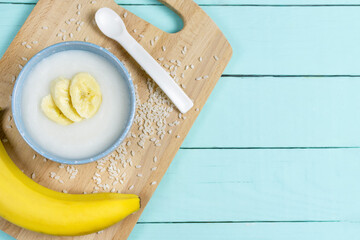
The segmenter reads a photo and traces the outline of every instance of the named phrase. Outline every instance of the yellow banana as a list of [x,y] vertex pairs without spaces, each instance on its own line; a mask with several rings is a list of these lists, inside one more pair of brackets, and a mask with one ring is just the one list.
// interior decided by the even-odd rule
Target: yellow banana
[[51,120],[52,120],[57,123],[63,125],[68,125],[74,122],[72,122],[72,121],[65,116],[55,104],[50,94],[42,98],[41,104],[41,108],[44,114]]
[[84,118],[91,118],[98,110],[101,104],[102,100],[102,96],[101,92],[100,87],[94,77],[93,77],[88,73],[79,73],[75,75],[71,81],[70,88],[69,92],[70,92],[71,99],[73,106],[76,110],[79,115]]
[[47,234],[70,236],[87,234],[99,231],[110,226],[136,211],[140,208],[140,200],[138,196],[131,194],[103,193],[93,194],[67,194],[54,191],[44,187],[33,181],[20,171],[7,154],[1,142],[0,143],[0,216],[9,221],[19,226],[30,230]]
[[60,77],[56,79],[51,83],[50,91],[52,98],[56,105],[67,118],[75,122],[78,122],[82,120],[82,119],[76,111],[73,106],[71,100],[70,94],[69,92],[70,80],[66,79],[62,77]]

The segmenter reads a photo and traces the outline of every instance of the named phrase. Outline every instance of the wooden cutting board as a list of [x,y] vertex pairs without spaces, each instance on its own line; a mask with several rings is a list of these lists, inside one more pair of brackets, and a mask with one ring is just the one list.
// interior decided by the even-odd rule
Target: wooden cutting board
[[[55,190],[76,193],[99,191],[114,191],[138,194],[141,198],[142,207],[138,212],[102,232],[79,237],[59,237],[45,235],[22,229],[0,218],[0,229],[19,239],[33,240],[48,239],[126,239],[130,233],[171,162],[230,59],[232,54],[231,46],[215,24],[198,5],[191,0],[164,0],[163,2],[183,18],[184,27],[180,32],[172,34],[166,33],[124,9],[111,0],[92,1],[88,0],[39,0],[29,17],[0,61],[0,112],[1,124],[0,135],[9,154],[14,161],[28,176],[32,176],[36,182]],[[43,48],[59,42],[72,40],[88,41],[109,49],[113,53],[123,62],[131,74],[138,93],[137,115],[129,136],[118,150],[100,162],[71,167],[61,166],[57,163],[45,160],[31,149],[20,136],[12,119],[10,98],[16,77],[27,60]],[[178,110],[172,107],[153,82],[137,64],[118,44],[102,35],[93,21],[94,13],[101,7],[109,7],[115,10],[123,19],[130,33],[179,83],[194,102],[194,107],[187,114],[180,116]],[[109,174],[108,167],[119,169],[120,183],[116,184]],[[109,187],[96,184],[94,180],[95,173],[102,178],[102,184],[107,183]],[[51,178],[50,172],[55,172],[61,179]],[[148,116],[149,108],[153,110],[153,116]]]

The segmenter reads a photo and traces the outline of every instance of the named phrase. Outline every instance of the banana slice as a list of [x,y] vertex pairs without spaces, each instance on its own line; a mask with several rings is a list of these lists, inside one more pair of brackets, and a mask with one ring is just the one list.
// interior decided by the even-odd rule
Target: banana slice
[[51,87],[50,89],[51,95],[56,105],[67,118],[75,122],[78,122],[82,120],[81,116],[77,113],[72,104],[71,98],[69,92],[70,80],[60,77],[59,77],[51,83]]
[[56,106],[50,94],[49,94],[42,99],[41,104],[41,108],[45,115],[51,120],[59,124],[64,125],[68,125],[72,123],[74,123],[73,122],[63,115],[59,108]]
[[70,94],[73,106],[76,110],[79,115],[84,118],[89,118],[96,114],[101,104],[102,100],[102,96],[100,88],[97,82],[90,74],[86,73],[78,73],[72,78],[70,86]]

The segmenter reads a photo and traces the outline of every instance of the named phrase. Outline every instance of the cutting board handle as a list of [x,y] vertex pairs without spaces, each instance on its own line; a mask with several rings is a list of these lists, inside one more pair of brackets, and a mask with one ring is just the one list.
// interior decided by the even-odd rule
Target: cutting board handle
[[193,13],[199,10],[201,8],[192,0],[158,0],[161,2],[179,15],[182,19],[184,23],[184,28],[186,28],[186,25],[191,21],[189,18],[189,16],[193,16]]

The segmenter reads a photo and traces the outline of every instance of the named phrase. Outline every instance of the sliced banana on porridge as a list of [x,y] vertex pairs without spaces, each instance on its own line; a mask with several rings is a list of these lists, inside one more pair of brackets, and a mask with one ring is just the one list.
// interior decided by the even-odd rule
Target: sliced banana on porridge
[[51,87],[50,89],[51,95],[56,105],[67,118],[75,122],[78,122],[82,120],[82,118],[78,113],[73,106],[71,97],[69,92],[70,80],[67,79],[62,77],[59,77],[51,83]]
[[45,115],[51,120],[59,124],[64,125],[68,125],[74,122],[72,122],[72,121],[65,116],[55,104],[50,94],[42,98],[41,104],[41,108]]
[[101,104],[102,100],[102,96],[101,92],[100,87],[95,78],[88,73],[78,73],[72,78],[70,85],[70,93],[72,104],[75,109],[80,116],[87,119],[95,115],[99,108]]

